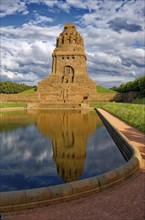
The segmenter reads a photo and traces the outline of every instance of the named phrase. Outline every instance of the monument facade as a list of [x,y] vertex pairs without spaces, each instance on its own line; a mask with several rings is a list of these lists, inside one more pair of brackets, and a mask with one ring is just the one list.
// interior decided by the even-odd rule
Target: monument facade
[[83,39],[77,30],[74,24],[65,24],[64,29],[57,39],[56,43],[56,47],[52,54],[53,61],[52,59],[52,70],[50,75],[43,80],[38,84],[38,91],[37,91],[39,99],[39,103],[60,104],[79,104],[90,101],[96,94],[96,85],[94,81],[89,78],[87,71],[86,62],[86,56],[84,48],[84,43]]

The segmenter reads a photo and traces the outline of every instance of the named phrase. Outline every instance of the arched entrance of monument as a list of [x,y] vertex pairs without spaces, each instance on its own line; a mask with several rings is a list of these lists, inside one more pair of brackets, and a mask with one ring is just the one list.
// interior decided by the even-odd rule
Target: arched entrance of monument
[[65,83],[73,83],[74,77],[74,69],[70,66],[65,66],[63,70],[62,82]]

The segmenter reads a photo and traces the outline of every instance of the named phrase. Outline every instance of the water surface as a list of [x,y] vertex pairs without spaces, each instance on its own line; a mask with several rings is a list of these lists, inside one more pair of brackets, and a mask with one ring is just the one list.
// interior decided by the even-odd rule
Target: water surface
[[0,139],[1,143],[0,154],[0,191],[6,191],[19,190],[35,188],[55,185],[82,179],[98,175],[118,167],[124,164],[125,160],[114,142],[108,132],[95,112],[77,111],[76,110],[72,111],[67,110],[59,111],[48,111],[41,110],[37,111],[29,111],[5,113],[0,115]]

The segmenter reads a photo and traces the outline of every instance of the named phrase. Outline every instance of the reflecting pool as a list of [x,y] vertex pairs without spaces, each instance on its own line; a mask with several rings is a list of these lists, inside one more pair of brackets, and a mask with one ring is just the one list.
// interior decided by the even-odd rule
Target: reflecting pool
[[126,162],[124,158],[108,132],[95,112],[90,112],[75,110],[40,110],[34,111],[29,111],[0,113],[0,140],[1,144],[0,151],[0,191],[6,191],[19,190],[43,187],[70,182],[98,175],[118,167],[122,165]]

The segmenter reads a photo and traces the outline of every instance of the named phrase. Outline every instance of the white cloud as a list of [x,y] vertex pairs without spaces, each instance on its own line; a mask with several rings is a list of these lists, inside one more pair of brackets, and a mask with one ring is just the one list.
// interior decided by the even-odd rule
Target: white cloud
[[0,7],[1,12],[0,16],[3,17],[7,15],[11,15],[17,13],[15,12],[25,15],[29,13],[26,6],[25,2],[21,0],[14,0],[16,1],[8,0],[1,0],[1,9]]
[[[118,84],[123,83],[122,80],[125,82],[132,80],[144,74],[144,56],[145,52],[143,47],[144,47],[143,17],[137,12],[141,11],[142,5],[140,0],[136,3],[130,2],[130,4],[125,4],[124,7],[121,7],[119,12],[115,13],[116,1],[114,7],[110,1],[106,1],[103,5],[104,9],[98,11],[100,13],[97,13],[97,9],[92,13],[86,13],[81,19],[83,26],[79,29],[85,39],[85,45],[87,54],[88,62],[88,69],[91,75],[96,80],[94,76],[96,73],[96,78],[98,77],[104,79],[102,80],[99,79],[99,83],[109,86],[113,86],[114,83],[112,79],[112,74]],[[142,27],[142,31],[130,32],[126,30],[122,30],[121,33],[111,30],[107,24],[111,20],[117,16],[124,17],[129,20],[129,24],[136,24],[140,21],[142,21],[138,24]],[[107,82],[109,78],[110,83]],[[103,12],[107,9],[106,13]],[[138,13],[136,17],[135,13]],[[110,84],[112,80],[112,85]]]
[[39,15],[36,11],[35,15],[35,19],[30,21],[28,24],[31,25],[29,24],[36,25],[47,25],[45,24],[50,23],[54,21],[54,19],[50,17],[44,16]]
[[45,16],[41,16],[39,14],[36,20],[37,23],[46,22],[44,23],[48,22],[52,22],[53,20],[53,19]]
[[[11,26],[5,27],[1,27],[1,29],[2,35],[3,35],[10,38],[18,38],[20,41],[22,37],[28,40],[31,39],[39,39],[44,40],[42,39],[48,40],[53,37],[54,38],[61,32],[60,26],[43,26],[45,27],[38,26],[29,22],[30,23],[26,23],[21,26],[17,27]],[[54,41],[57,39],[50,39]]]
[[55,46],[56,37],[60,32],[61,30],[59,26],[46,27],[46,26],[42,27],[31,24],[25,24],[22,26],[17,28],[12,26],[6,27],[2,27],[2,32],[3,34],[1,38],[1,65],[2,69],[1,76],[1,80],[9,80],[23,82],[27,82],[27,84],[35,84],[51,72],[52,52]]
[[[124,79],[124,82],[135,78],[144,74],[144,32],[143,7],[142,0],[134,1],[117,1],[113,0],[107,1],[81,0],[67,0],[65,3],[57,0],[52,1],[42,0],[28,0],[27,5],[21,4],[23,14],[28,8],[29,4],[34,3],[47,6],[48,10],[53,9],[54,11],[56,6],[60,8],[63,18],[63,12],[64,10],[70,13],[70,8],[73,7],[77,9],[86,9],[89,11],[81,16],[78,14],[74,18],[72,14],[72,19],[77,20],[77,28],[78,30],[84,38],[87,57],[88,61],[87,62],[89,74],[95,76],[102,77],[103,81],[99,80],[101,83],[105,84],[105,78],[112,78],[112,76],[117,76],[118,84]],[[54,25],[55,19],[51,16],[41,15],[36,12],[35,11],[33,19],[19,27],[9,26],[1,27],[2,34],[2,63],[3,79],[11,75],[16,81],[16,74],[8,74],[7,71],[17,73],[17,80],[20,79],[22,74],[26,81],[26,74],[31,73],[32,78],[34,74],[34,82],[38,81],[51,72],[51,55],[55,46],[56,38],[63,30],[63,25]],[[109,27],[109,21],[113,21],[114,28],[118,21],[123,18],[126,19],[123,25],[129,25],[120,27],[120,32],[115,31],[112,27]],[[138,31],[131,32],[129,28],[137,27],[138,24]],[[14,10],[16,13],[17,3]],[[3,12],[6,13],[6,6]],[[50,22],[53,22],[50,27],[49,24]],[[17,0],[16,2],[21,2]],[[25,1],[20,1],[25,3]]]

